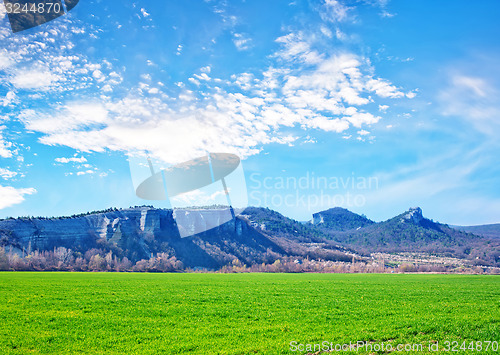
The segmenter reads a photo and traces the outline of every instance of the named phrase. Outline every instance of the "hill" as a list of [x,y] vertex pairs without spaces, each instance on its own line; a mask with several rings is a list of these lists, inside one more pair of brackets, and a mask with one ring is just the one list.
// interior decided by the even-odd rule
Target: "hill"
[[[89,264],[93,256],[124,259],[134,263],[159,256],[168,259],[170,264],[180,262],[183,267],[217,269],[235,263],[248,266],[273,263],[278,260],[301,263],[305,259],[314,260],[350,262],[354,257],[369,262],[374,253],[422,253],[466,260],[470,264],[500,266],[500,240],[480,236],[458,230],[423,217],[421,208],[414,208],[391,219],[378,223],[344,209],[336,208],[314,214],[311,223],[300,223],[270,209],[251,207],[246,209],[235,219],[189,238],[181,238],[176,223],[182,213],[183,228],[194,230],[204,226],[217,225],[222,215],[228,213],[227,207],[175,210],[154,208],[149,206],[124,209],[112,209],[69,217],[47,218],[23,218],[0,220],[0,248],[22,255],[29,255],[34,251],[54,251],[59,248],[70,250],[72,257],[85,259]],[[203,218],[198,220],[188,217],[201,212]],[[64,252],[58,258],[65,259]]]
[[386,221],[369,225],[360,229],[341,232],[331,229],[330,234],[334,240],[359,252],[369,254],[375,252],[395,253],[400,252],[414,252],[441,255],[471,260],[479,264],[496,265],[500,262],[500,242],[473,234],[455,229],[447,225],[435,222],[424,217],[420,208],[416,207]]
[[324,230],[335,231],[344,231],[362,228],[376,223],[363,216],[361,216],[343,208],[336,207],[331,209],[319,212],[313,214],[312,224]]
[[[103,254],[109,253],[120,258],[126,257],[133,262],[163,253],[180,261],[187,267],[202,267],[214,269],[235,261],[247,265],[266,263],[271,263],[281,258],[311,258],[329,260],[348,260],[352,258],[345,250],[329,240],[327,235],[320,231],[311,229],[276,212],[260,208],[248,208],[243,215],[231,221],[189,238],[180,238],[173,210],[152,208],[145,206],[118,210],[113,209],[70,217],[48,218],[27,218],[9,219],[0,221],[0,247],[17,250],[21,253],[28,253],[34,250],[48,251],[63,247],[79,253],[83,256],[88,252]],[[215,225],[220,214],[227,213],[227,209],[203,209],[203,223]],[[183,225],[184,229],[195,226]]]
[[487,225],[465,226],[452,226],[452,228],[462,231],[471,233],[485,237],[489,238],[500,239],[500,224],[491,224]]

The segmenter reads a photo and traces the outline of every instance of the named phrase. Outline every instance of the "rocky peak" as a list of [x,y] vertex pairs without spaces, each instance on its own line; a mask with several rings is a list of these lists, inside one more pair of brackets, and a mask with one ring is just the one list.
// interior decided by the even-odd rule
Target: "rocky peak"
[[420,224],[420,222],[424,219],[421,208],[419,207],[414,207],[409,209],[409,211],[404,214],[402,218],[402,222],[412,222],[416,224]]

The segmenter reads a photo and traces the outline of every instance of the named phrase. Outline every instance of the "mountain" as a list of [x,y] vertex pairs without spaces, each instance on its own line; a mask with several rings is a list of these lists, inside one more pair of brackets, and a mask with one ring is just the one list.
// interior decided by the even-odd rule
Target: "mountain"
[[[500,266],[500,240],[489,238],[458,230],[425,218],[420,208],[413,208],[389,220],[378,223],[344,209],[337,208],[315,213],[310,223],[300,223],[270,209],[251,207],[246,209],[235,219],[220,225],[221,217],[228,214],[227,208],[170,210],[143,206],[125,209],[112,209],[69,217],[47,218],[23,218],[0,220],[0,247],[21,255],[35,251],[54,251],[61,247],[70,249],[75,255],[90,261],[92,255],[111,255],[120,259],[126,258],[135,263],[161,254],[167,258],[174,258],[186,267],[200,267],[215,269],[234,263],[241,265],[271,264],[278,260],[303,260],[350,261],[354,258],[367,260],[375,253],[422,253],[462,259],[478,265]],[[207,226],[218,226],[186,239],[180,236],[176,221],[182,220],[182,227],[186,230],[198,230]],[[191,217],[201,213],[201,219]]]
[[345,231],[330,231],[331,237],[340,244],[349,247],[358,252],[369,254],[375,252],[393,253],[398,252],[414,252],[436,254],[465,259],[475,260],[479,263],[490,265],[500,264],[500,242],[473,234],[455,229],[447,225],[435,222],[424,217],[420,207],[410,209],[406,212],[384,222],[374,223],[360,229]]
[[[247,208],[241,216],[217,227],[189,238],[180,238],[174,214],[180,210],[158,209],[150,207],[137,207],[126,209],[114,209],[70,217],[48,218],[24,218],[0,220],[0,247],[13,248],[20,251],[41,250],[52,250],[61,247],[83,254],[93,249],[100,250],[104,253],[111,252],[120,258],[126,257],[133,262],[161,253],[174,257],[188,267],[218,268],[237,260],[241,263],[248,265],[273,262],[284,257],[312,258],[330,260],[349,260],[353,257],[334,242],[327,239],[327,235],[320,231],[313,230],[274,211],[258,208]],[[204,223],[208,225],[218,225],[218,218],[227,213],[227,209],[204,209],[202,221],[186,221],[190,223]],[[195,225],[183,225],[184,228],[195,228]],[[182,213],[196,212],[185,209]]]
[[312,224],[324,230],[335,231],[344,231],[362,228],[376,223],[363,216],[361,216],[343,208],[336,207],[334,208],[313,214]]
[[455,229],[462,231],[471,233],[485,237],[490,238],[496,239],[500,239],[500,224],[490,224],[488,225],[465,226],[451,226]]

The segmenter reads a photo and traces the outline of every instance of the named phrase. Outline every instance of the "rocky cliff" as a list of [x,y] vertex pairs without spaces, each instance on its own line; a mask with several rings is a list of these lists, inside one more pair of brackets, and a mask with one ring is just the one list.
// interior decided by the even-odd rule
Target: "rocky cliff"
[[[100,241],[111,241],[117,243],[123,240],[126,236],[145,237],[149,235],[169,234],[174,238],[176,229],[171,210],[160,210],[152,208],[144,207],[143,208],[118,210],[75,217],[65,217],[52,219],[38,218],[30,218],[8,219],[0,222],[0,230],[4,231],[4,237],[9,233],[9,242],[25,247],[29,245],[34,249],[49,249],[55,246],[61,246],[77,248]],[[6,244],[5,238],[2,243]]]
[[[139,207],[126,209],[104,211],[79,216],[54,218],[24,218],[0,220],[0,246],[23,252],[37,250],[52,250],[62,246],[83,255],[93,249],[99,249],[103,255],[110,252],[121,259],[125,257],[135,262],[161,253],[179,260],[187,267],[218,268],[236,261],[247,265],[269,263],[284,257],[344,261],[352,260],[353,254],[368,256],[375,252],[422,252],[468,259],[482,265],[500,265],[500,244],[498,239],[490,239],[463,232],[425,218],[420,208],[414,208],[387,221],[376,223],[344,209],[336,208],[315,214],[312,223],[300,223],[271,210],[263,208],[247,208],[239,216],[224,223],[231,214],[227,208],[201,210],[189,209],[179,210],[157,209],[150,207]],[[187,238],[181,236],[201,232]]]
[[[315,255],[319,250],[323,258],[333,260],[351,260],[342,250],[331,242],[325,239],[326,235],[312,236],[311,230],[304,227],[299,223],[277,214],[272,217],[279,220],[280,226],[292,226],[297,225],[291,233],[273,233],[261,228],[263,224],[255,223],[258,214],[268,215],[265,209],[250,209],[243,215],[224,223],[231,212],[227,209],[192,210],[188,209],[179,210],[157,209],[150,207],[140,207],[118,210],[112,210],[74,217],[46,218],[27,218],[9,219],[0,221],[0,246],[17,249],[21,252],[33,250],[51,250],[58,247],[63,247],[83,253],[93,248],[111,252],[119,257],[126,257],[133,261],[147,258],[158,253],[165,253],[182,261],[186,266],[216,268],[229,263],[236,259],[245,264],[268,263],[285,256],[307,257]],[[182,235],[194,232],[200,233],[184,239]],[[322,247],[318,247],[318,241],[322,242]]]

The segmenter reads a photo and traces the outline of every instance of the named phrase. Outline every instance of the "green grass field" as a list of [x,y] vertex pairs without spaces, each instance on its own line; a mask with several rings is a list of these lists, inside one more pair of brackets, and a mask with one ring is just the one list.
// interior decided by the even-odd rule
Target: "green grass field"
[[[500,276],[432,275],[297,274],[141,274],[119,273],[0,273],[0,354],[69,354],[78,353],[101,354],[304,354],[309,351],[291,351],[290,343],[311,344],[327,341],[336,344],[363,341],[390,344],[429,344],[437,341],[440,347],[447,341],[500,341]],[[356,351],[343,353],[383,353],[360,348]],[[490,350],[481,353],[500,353]],[[426,350],[420,353],[433,353]]]

